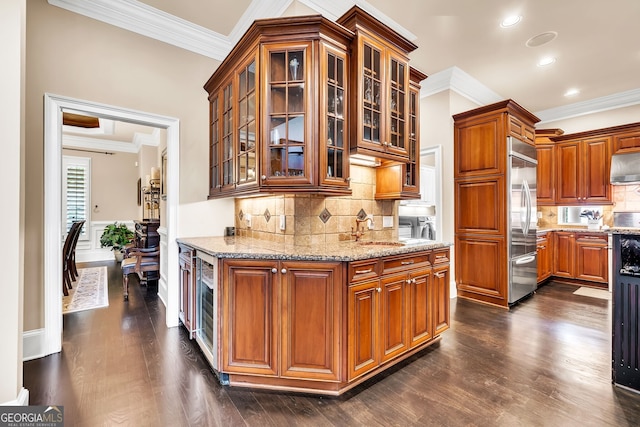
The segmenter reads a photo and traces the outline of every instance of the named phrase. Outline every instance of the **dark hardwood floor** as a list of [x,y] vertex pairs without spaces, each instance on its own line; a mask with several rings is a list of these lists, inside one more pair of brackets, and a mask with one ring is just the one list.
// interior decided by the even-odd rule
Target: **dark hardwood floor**
[[223,387],[219,385],[195,343],[189,340],[183,328],[166,329],[164,307],[152,286],[148,292],[132,278],[129,303],[123,303],[119,268],[113,262],[109,267],[109,307],[65,315],[62,353],[24,363],[24,386],[29,390],[31,405],[64,405],[65,426],[282,426],[286,425],[331,426],[635,426],[640,421],[640,395],[611,385],[611,309],[609,301],[574,295],[575,285],[552,283],[540,288],[536,295],[509,311],[462,300],[451,300],[451,329],[444,334],[441,342],[342,396],[334,398]]

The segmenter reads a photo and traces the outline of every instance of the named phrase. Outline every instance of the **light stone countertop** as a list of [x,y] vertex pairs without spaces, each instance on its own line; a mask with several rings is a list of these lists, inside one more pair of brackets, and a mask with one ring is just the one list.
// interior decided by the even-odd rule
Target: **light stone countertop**
[[400,254],[407,254],[420,251],[448,247],[452,244],[426,240],[414,239],[406,241],[395,241],[373,242],[365,240],[360,242],[348,241],[322,245],[304,246],[279,244],[267,241],[244,237],[195,237],[191,238],[178,238],[177,242],[219,258],[248,259],[304,260],[315,261],[352,261],[375,258]]
[[616,227],[612,227],[605,229],[594,230],[586,228],[575,228],[560,227],[556,228],[552,228],[538,229],[536,234],[540,235],[544,234],[548,232],[559,231],[569,232],[584,233],[591,233],[614,234],[629,234],[640,235],[640,228],[632,228]]

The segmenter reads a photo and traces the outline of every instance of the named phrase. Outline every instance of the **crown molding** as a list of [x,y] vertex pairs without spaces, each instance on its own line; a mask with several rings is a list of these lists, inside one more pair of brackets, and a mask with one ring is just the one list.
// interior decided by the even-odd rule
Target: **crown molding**
[[227,37],[218,33],[192,23],[135,0],[48,0],[49,4],[149,37],[205,56],[221,61],[227,56],[233,46]]
[[440,72],[430,75],[422,84],[420,95],[422,99],[446,90],[451,90],[470,100],[479,105],[487,105],[506,99],[501,96],[461,69],[454,66]]
[[542,120],[537,124],[538,128],[542,124],[571,118],[630,106],[640,104],[640,88],[601,97],[558,107],[543,110],[533,113]]

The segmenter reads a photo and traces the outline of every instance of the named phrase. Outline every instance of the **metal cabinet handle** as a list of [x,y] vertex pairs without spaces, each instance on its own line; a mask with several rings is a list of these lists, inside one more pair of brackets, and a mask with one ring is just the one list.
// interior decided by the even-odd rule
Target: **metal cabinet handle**
[[448,256],[444,255],[436,255],[436,259],[442,258],[446,258]]
[[401,265],[410,265],[414,264],[414,260],[409,260],[411,261],[401,261]]
[[276,272],[277,274],[278,269],[277,271],[277,267],[276,269],[275,267],[271,269],[271,272],[275,274]]
[[377,287],[376,290],[377,292],[381,292],[381,288],[379,287]]
[[287,272],[286,268],[282,268],[281,271],[282,274],[286,274]]
[[371,269],[361,270],[357,270],[356,269],[355,274],[364,274],[369,273],[373,271],[373,269],[369,268]]
[[442,278],[446,275],[442,272],[437,272],[439,273],[435,273],[435,276],[439,278]]
[[404,281],[408,284],[411,284],[412,283],[411,279],[406,279],[406,281]]

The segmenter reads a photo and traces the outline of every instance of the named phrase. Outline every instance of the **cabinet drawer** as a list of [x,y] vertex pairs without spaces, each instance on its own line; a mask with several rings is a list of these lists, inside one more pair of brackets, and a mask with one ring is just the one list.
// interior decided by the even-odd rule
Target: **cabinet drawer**
[[356,282],[368,279],[375,278],[379,275],[379,264],[377,259],[367,259],[369,260],[358,261],[349,263],[349,283]]
[[449,248],[445,248],[443,249],[437,249],[432,251],[431,256],[431,264],[435,266],[440,264],[449,263],[450,261],[450,255]]
[[576,242],[585,244],[604,245],[608,245],[608,238],[607,234],[603,233],[598,234],[594,233],[593,234],[579,233],[575,233]]
[[382,260],[382,274],[387,274],[397,272],[405,271],[408,269],[413,269],[423,267],[430,266],[429,256],[429,252],[421,252],[419,253],[386,258]]

